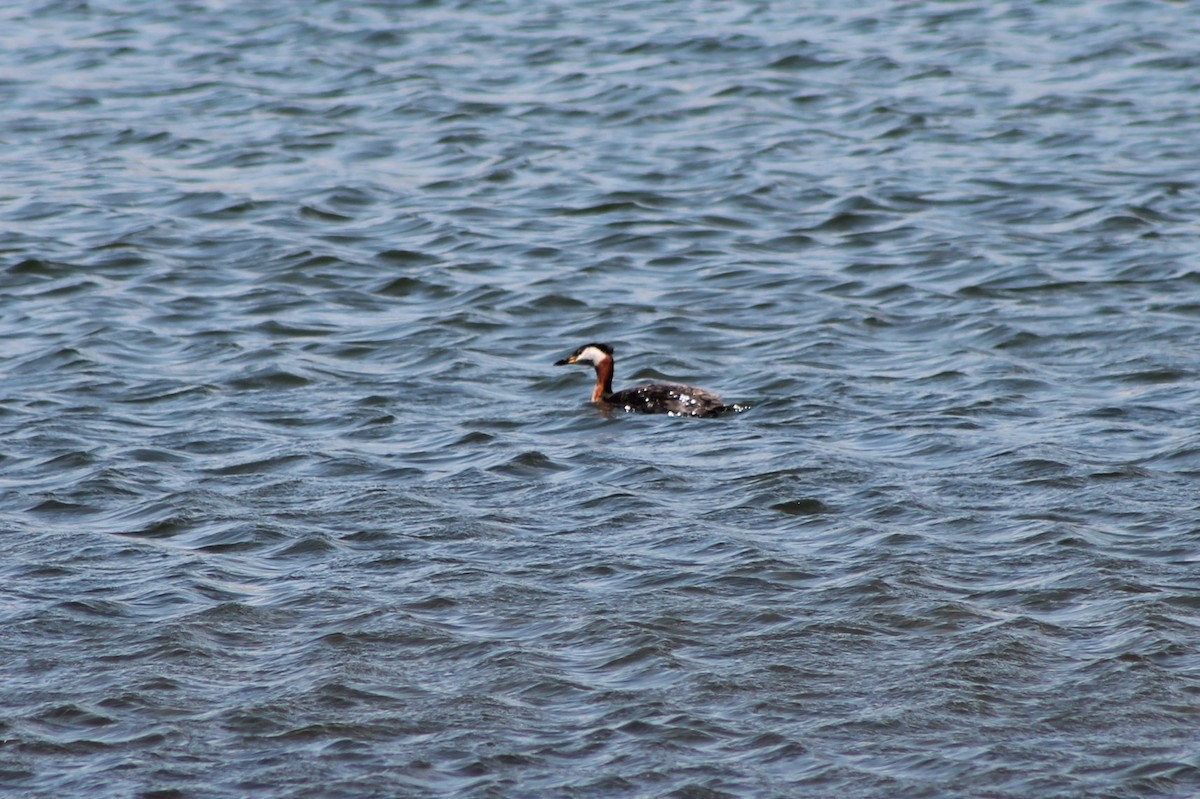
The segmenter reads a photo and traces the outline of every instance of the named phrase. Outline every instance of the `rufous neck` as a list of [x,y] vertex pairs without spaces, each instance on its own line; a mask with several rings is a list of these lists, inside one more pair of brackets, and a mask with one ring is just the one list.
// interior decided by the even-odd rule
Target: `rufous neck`
[[611,358],[607,358],[595,364],[595,369],[597,380],[592,397],[592,403],[600,402],[605,397],[612,394],[613,366],[613,362]]

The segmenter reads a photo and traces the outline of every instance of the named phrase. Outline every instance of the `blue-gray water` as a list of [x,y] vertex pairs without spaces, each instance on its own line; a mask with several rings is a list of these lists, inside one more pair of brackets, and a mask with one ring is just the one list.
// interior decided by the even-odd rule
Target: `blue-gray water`
[[[1200,12],[1190,3],[1143,0],[739,2],[218,2],[63,1],[6,3],[0,22],[0,786],[9,796],[64,797],[1191,797],[1200,791],[1200,230]],[[588,404],[590,372],[551,364],[588,340],[617,347],[617,387],[655,378],[694,382],[754,409],[719,421],[604,415]]]

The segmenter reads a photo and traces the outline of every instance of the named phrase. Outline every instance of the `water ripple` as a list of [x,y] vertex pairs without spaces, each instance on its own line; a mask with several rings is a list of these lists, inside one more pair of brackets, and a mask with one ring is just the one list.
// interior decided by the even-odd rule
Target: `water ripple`
[[[0,723],[0,786],[23,795],[284,795],[825,796],[1190,796],[1200,785],[1191,725],[1196,711],[1196,403],[1195,136],[1193,18],[1163,3],[743,5],[654,4],[313,4],[301,18],[281,7],[161,4],[134,10],[65,2],[0,10],[0,94],[8,111],[0,160],[1,516],[8,536],[0,610],[6,716]],[[704,385],[753,410],[719,421],[604,415],[588,403],[589,377],[551,366],[566,350],[595,339],[617,348],[617,384],[669,379]]]

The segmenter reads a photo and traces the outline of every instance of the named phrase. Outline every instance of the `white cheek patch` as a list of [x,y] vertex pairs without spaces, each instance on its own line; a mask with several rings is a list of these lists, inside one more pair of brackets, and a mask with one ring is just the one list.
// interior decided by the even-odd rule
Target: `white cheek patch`
[[590,363],[594,365],[599,363],[609,356],[597,347],[590,346],[585,348],[577,355],[575,359],[577,363]]

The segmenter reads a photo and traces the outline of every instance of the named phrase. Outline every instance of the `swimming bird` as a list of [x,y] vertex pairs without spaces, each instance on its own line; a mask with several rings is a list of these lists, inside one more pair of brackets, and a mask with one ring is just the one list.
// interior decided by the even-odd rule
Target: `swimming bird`
[[638,413],[665,413],[673,416],[714,417],[733,410],[743,410],[737,406],[728,406],[714,393],[691,386],[675,384],[650,384],[614,392],[612,386],[614,368],[613,347],[603,343],[591,343],[580,347],[568,357],[558,361],[554,365],[588,364],[594,367],[597,380],[590,400],[604,409]]

